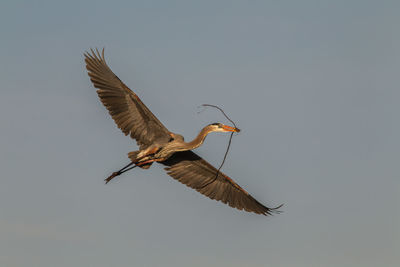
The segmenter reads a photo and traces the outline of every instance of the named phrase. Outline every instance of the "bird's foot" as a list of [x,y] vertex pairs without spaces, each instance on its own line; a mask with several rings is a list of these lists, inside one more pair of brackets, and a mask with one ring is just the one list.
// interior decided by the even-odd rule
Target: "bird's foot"
[[112,175],[111,174],[110,176],[103,181],[105,181],[105,185],[106,184],[109,182],[115,177],[121,174],[120,172],[113,172]]

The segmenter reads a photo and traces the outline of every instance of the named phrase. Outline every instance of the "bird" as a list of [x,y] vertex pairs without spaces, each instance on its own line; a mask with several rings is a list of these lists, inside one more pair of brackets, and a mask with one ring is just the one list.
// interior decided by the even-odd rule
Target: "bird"
[[106,108],[118,127],[125,134],[136,140],[139,150],[127,153],[131,163],[118,171],[113,173],[105,180],[106,184],[115,177],[135,167],[147,169],[155,162],[163,164],[168,175],[189,187],[210,198],[224,203],[234,208],[267,216],[279,212],[280,206],[273,208],[266,207],[254,198],[227,175],[218,170],[205,160],[192,151],[202,145],[207,135],[213,132],[240,132],[240,129],[220,123],[213,123],[205,126],[191,142],[185,142],[182,135],[169,131],[148,108],[135,93],[124,84],[112,71],[107,64],[104,55],[104,47],[102,51],[90,49],[84,53],[86,67],[90,79],[93,84],[102,103]]

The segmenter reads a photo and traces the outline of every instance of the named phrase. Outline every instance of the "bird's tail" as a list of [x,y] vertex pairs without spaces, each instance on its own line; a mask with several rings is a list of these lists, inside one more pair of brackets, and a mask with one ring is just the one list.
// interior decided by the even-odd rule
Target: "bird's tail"
[[136,163],[137,161],[137,157],[140,151],[133,151],[128,153],[128,157],[130,158],[132,162]]
[[[128,153],[128,157],[130,158],[132,162],[137,163],[138,161],[138,155],[140,151],[133,151]],[[147,164],[146,164],[138,166],[139,167],[143,169],[148,169],[153,164],[151,163]]]

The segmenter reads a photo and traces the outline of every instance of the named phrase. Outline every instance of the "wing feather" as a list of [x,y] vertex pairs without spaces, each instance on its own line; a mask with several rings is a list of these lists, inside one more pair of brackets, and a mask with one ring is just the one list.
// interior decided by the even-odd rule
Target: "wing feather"
[[129,135],[136,140],[141,149],[150,145],[156,140],[163,140],[168,141],[170,137],[168,130],[143,103],[136,94],[127,87],[111,70],[106,63],[104,56],[104,48],[101,55],[96,48],[96,52],[91,49],[91,53],[85,53],[85,58],[86,66],[90,79],[97,90],[98,95],[102,103],[107,109],[115,122],[125,135]]
[[217,169],[200,157],[191,151],[177,152],[169,159],[160,163],[167,166],[165,169],[170,176],[182,183],[194,189],[207,197],[220,201],[230,206],[238,209],[265,215],[270,215],[279,212],[278,210],[281,206],[274,208],[269,208],[263,205],[255,199],[246,191],[226,175],[219,171],[218,177],[216,178]]

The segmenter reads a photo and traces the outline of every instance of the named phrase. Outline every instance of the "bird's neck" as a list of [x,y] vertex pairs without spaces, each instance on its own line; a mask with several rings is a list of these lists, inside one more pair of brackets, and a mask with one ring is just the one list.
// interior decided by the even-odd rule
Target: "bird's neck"
[[190,142],[186,143],[188,150],[191,150],[197,148],[202,145],[206,137],[211,131],[208,127],[206,127],[202,129],[195,139]]

